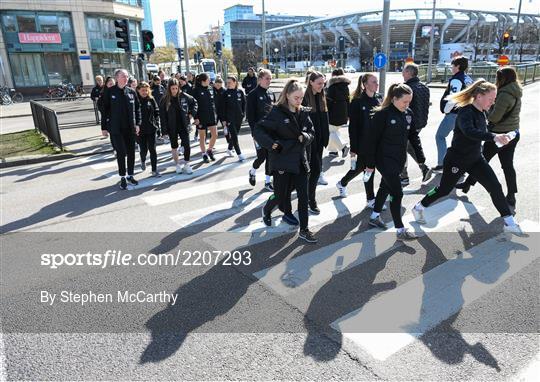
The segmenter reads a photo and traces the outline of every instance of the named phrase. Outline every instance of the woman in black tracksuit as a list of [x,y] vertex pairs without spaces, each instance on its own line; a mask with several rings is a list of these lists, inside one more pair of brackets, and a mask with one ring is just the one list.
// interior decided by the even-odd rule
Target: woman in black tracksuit
[[504,146],[510,142],[510,138],[505,134],[497,134],[488,131],[485,112],[492,106],[495,101],[497,90],[496,86],[484,80],[478,80],[469,87],[451,97],[459,107],[451,146],[444,157],[442,178],[439,185],[428,192],[426,196],[413,207],[412,211],[418,223],[425,225],[424,210],[438,199],[449,194],[464,173],[467,172],[477,180],[489,193],[493,203],[504,220],[504,231],[519,235],[523,234],[519,225],[515,221],[496,175],[482,155],[482,142],[493,142]]
[[416,239],[415,235],[411,233],[404,227],[401,216],[401,204],[403,192],[399,175],[403,168],[406,159],[408,142],[410,142],[419,160],[424,161],[424,157],[418,137],[411,128],[413,115],[408,107],[412,99],[412,89],[406,84],[392,84],[381,106],[376,108],[368,129],[366,151],[366,171],[371,172],[376,167],[382,178],[376,197],[374,209],[370,217],[369,224],[375,227],[386,229],[386,224],[381,220],[380,215],[386,198],[390,195],[390,210],[397,233],[397,239],[403,241]]
[[[197,102],[198,108],[197,114],[194,116],[196,128],[198,129],[199,137],[199,143],[204,162],[209,164],[210,161],[215,161],[213,150],[217,137],[217,126],[215,102],[213,93],[209,88],[209,83],[210,79],[207,73],[201,73],[196,76],[195,83],[192,93]],[[206,150],[206,136],[209,128],[211,136],[208,148]]]
[[228,76],[226,81],[227,89],[224,94],[223,97],[224,119],[229,137],[229,142],[228,151],[230,151],[234,148],[239,158],[239,161],[244,161],[245,157],[241,152],[238,137],[241,125],[245,115],[246,99],[243,91],[238,88],[238,83],[236,77],[232,76]]
[[[370,121],[372,109],[379,106],[382,102],[382,96],[376,92],[378,88],[378,78],[373,74],[367,73],[359,77],[357,87],[353,94],[353,99],[349,107],[349,130],[351,163],[356,163],[354,170],[352,167],[336,185],[342,198],[347,196],[346,188],[349,182],[365,170],[366,164],[365,152],[366,134]],[[364,183],[367,199],[367,203],[368,207],[373,208],[375,204],[374,183],[374,174],[372,173],[368,181]]]
[[304,95],[304,86],[296,80],[289,80],[282,91],[278,101],[267,116],[259,122],[255,131],[255,138],[260,145],[268,150],[268,158],[274,181],[274,193],[270,197],[262,210],[263,220],[267,226],[271,226],[271,212],[279,205],[285,205],[284,219],[288,224],[297,225],[298,221],[292,213],[290,205],[290,185],[294,186],[297,191],[300,230],[299,237],[314,244],[317,240],[308,229],[308,179],[310,170],[309,157],[309,146],[313,139],[315,132],[308,113],[301,105]]
[[328,112],[324,90],[325,79],[323,74],[314,70],[309,75],[307,79],[307,87],[302,104],[310,108],[310,115],[315,131],[315,138],[311,145],[310,166],[311,170],[309,178],[309,208],[310,212],[317,215],[321,213],[316,200],[316,189],[322,169],[322,156],[324,147],[328,146],[329,138],[329,125]]
[[144,172],[146,168],[146,157],[148,150],[150,153],[152,176],[159,177],[160,175],[157,169],[156,135],[156,133],[160,128],[159,108],[157,102],[152,95],[150,85],[146,82],[141,82],[137,87],[142,118],[141,121],[140,131],[138,135],[138,141],[140,149],[141,169]]
[[[176,167],[176,172],[179,173],[183,172],[189,174],[193,172],[190,165],[190,150],[189,127],[190,116],[196,115],[197,111],[197,102],[190,95],[183,93],[180,89],[178,80],[173,78],[169,81],[166,93],[162,100],[160,107],[161,125],[163,134],[168,134],[171,146],[171,151]],[[183,167],[180,165],[178,150],[178,140],[179,136],[184,150],[184,157],[185,163]]]

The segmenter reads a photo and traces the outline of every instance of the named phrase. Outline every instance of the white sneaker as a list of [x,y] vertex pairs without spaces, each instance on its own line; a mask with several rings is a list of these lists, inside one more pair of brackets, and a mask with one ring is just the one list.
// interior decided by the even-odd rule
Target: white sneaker
[[232,150],[227,150],[226,155],[227,153],[227,157],[233,157],[234,155]]
[[321,173],[318,180],[318,184],[323,185],[328,185],[328,182],[325,177],[324,173]]
[[181,164],[179,163],[177,164],[176,165],[176,170],[175,170],[177,174],[183,173],[182,172],[183,169]]
[[246,159],[244,154],[239,154],[238,159],[240,162],[244,162]]
[[504,232],[507,233],[517,235],[515,236],[525,237],[527,236],[522,230],[519,224],[507,225],[506,223],[504,226]]
[[348,196],[347,193],[347,189],[344,185],[343,187],[340,181],[336,183],[336,187],[338,188],[339,192],[340,199],[341,198],[346,198]]
[[184,153],[184,147],[182,146],[180,146],[177,151],[178,151],[178,153],[179,155],[183,155]]
[[426,224],[426,222],[423,209],[417,209],[415,205],[412,209],[412,211],[415,221],[420,224]]
[[[374,209],[375,205],[375,200],[376,200],[375,198],[367,201],[366,206],[367,208]],[[386,205],[383,204],[382,211],[386,211],[387,209]]]
[[193,171],[189,163],[186,163],[183,168],[183,172],[186,174],[190,175],[193,174]]

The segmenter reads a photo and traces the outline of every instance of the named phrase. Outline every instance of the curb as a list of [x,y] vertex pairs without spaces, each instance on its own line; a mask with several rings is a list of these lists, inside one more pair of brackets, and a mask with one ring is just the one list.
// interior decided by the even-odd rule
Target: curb
[[75,154],[71,153],[57,154],[45,155],[29,157],[22,157],[2,158],[0,162],[0,169],[20,166],[25,165],[41,163],[65,160],[107,153],[113,152],[113,150],[104,150],[104,151],[82,154]]
[[32,114],[21,114],[19,115],[14,115],[0,116],[0,119],[17,118],[21,117],[25,117],[32,116]]

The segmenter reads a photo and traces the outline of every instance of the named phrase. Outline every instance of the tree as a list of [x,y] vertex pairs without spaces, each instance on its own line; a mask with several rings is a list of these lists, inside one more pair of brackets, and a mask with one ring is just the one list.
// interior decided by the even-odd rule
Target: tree
[[173,62],[178,60],[178,55],[176,49],[173,45],[167,45],[167,46],[155,48],[153,52],[150,57],[150,62],[158,64],[163,63],[168,63]]
[[257,57],[261,57],[262,53],[262,49],[254,44],[253,42],[248,42],[245,49],[234,49],[234,55],[233,60],[235,67],[236,65],[238,75],[240,76],[240,71],[247,70],[248,67],[253,66],[255,67],[257,63]]

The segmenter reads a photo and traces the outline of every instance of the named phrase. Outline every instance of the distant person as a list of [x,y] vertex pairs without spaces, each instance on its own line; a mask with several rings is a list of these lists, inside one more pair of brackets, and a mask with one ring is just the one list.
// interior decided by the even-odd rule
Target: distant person
[[[214,95],[214,99],[216,111],[216,115],[217,117],[216,122],[221,124],[223,129],[223,133],[225,137],[228,145],[230,140],[228,132],[225,126],[225,121],[224,98],[224,94],[226,90],[223,86],[223,79],[218,75],[212,85],[212,90]],[[228,152],[231,150],[227,150],[228,156],[233,156]]]
[[248,95],[257,85],[257,77],[255,76],[255,72],[253,67],[248,68],[248,69],[246,77],[243,79],[242,83],[242,87],[244,90],[246,95]]
[[186,78],[188,83],[193,87],[194,87],[195,83],[195,77],[193,73],[188,71],[186,74]]
[[186,76],[184,75],[180,75],[179,78],[179,84],[181,89],[183,93],[187,94],[192,95],[192,92],[193,88],[191,83],[189,82],[188,81]]
[[450,79],[446,89],[440,101],[440,111],[445,114],[443,119],[440,124],[436,133],[436,141],[438,156],[437,166],[433,169],[440,172],[443,168],[443,162],[447,149],[447,145],[446,138],[454,129],[458,110],[452,102],[448,102],[447,97],[463,90],[468,86],[474,82],[465,72],[468,67],[468,59],[460,56],[453,59],[451,63],[451,70],[453,75]]
[[229,76],[226,81],[227,85],[227,89],[223,95],[223,114],[225,126],[229,136],[228,153],[232,154],[232,149],[234,149],[240,162],[245,161],[245,156],[241,153],[241,149],[239,145],[239,134],[241,125],[245,115],[246,105],[246,100],[244,92],[240,89],[238,89],[238,83],[235,76]]
[[95,78],[96,85],[93,88],[91,92],[90,97],[92,101],[97,102],[97,101],[101,94],[102,90],[104,86],[104,81],[103,76],[99,75],[98,74]]
[[136,78],[130,77],[128,81],[128,86],[132,88],[135,92],[137,89],[138,82]]
[[126,69],[117,69],[114,74],[116,84],[110,88],[106,89],[103,96],[103,118],[106,122],[103,126],[103,136],[111,135],[111,140],[116,151],[116,154],[120,179],[120,188],[126,191],[128,182],[133,185],[139,185],[134,176],[135,148],[135,137],[140,133],[141,116],[141,112],[137,94],[134,90],[127,86],[129,75]]
[[328,108],[329,126],[329,139],[328,148],[330,156],[338,156],[339,151],[344,159],[348,155],[349,149],[346,140],[341,137],[340,133],[340,129],[346,126],[348,121],[349,98],[350,98],[349,86],[351,82],[344,74],[343,69],[339,68],[333,71],[330,79],[327,84],[326,96],[326,100]]
[[152,82],[151,90],[152,92],[152,96],[156,101],[159,105],[163,96],[164,96],[165,92],[165,88],[161,83],[161,79],[157,75],[153,77]]
[[156,133],[160,128],[160,122],[159,109],[157,101],[153,96],[150,90],[150,85],[146,82],[142,81],[137,87],[138,97],[141,108],[141,124],[138,136],[138,141],[140,149],[141,170],[144,172],[146,169],[146,156],[149,151],[150,154],[152,176],[156,177],[160,177],[157,167]]
[[[192,94],[196,101],[198,106],[196,114],[194,117],[199,136],[199,144],[204,163],[217,160],[215,158],[213,149],[217,138],[217,128],[215,100],[214,96],[209,87],[210,79],[207,73],[201,73],[196,76],[195,83]],[[206,138],[209,129],[211,136],[209,143],[208,149],[206,149]]]

